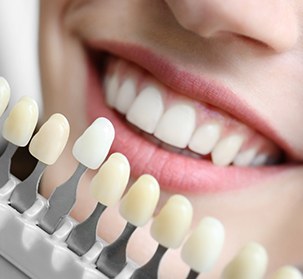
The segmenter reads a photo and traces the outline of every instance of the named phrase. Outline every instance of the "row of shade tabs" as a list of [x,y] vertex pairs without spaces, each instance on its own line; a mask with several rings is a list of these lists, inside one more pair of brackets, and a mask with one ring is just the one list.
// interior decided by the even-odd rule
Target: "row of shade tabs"
[[[91,182],[92,195],[96,200],[96,207],[90,216],[83,222],[76,225],[72,230],[66,241],[67,247],[80,257],[87,253],[97,240],[96,231],[99,218],[106,208],[120,203],[120,213],[127,222],[124,230],[117,240],[103,248],[96,262],[96,268],[109,277],[113,278],[120,273],[127,263],[127,244],[131,236],[137,228],[146,225],[152,218],[151,235],[159,245],[156,252],[146,264],[136,269],[131,278],[158,278],[158,272],[162,257],[168,249],[178,249],[182,244],[181,257],[189,267],[187,278],[195,278],[213,269],[222,251],[225,233],[224,227],[219,220],[211,217],[204,217],[197,226],[189,233],[192,221],[193,209],[187,198],[181,195],[172,195],[162,207],[157,215],[153,218],[160,194],[159,184],[155,178],[147,174],[140,176],[124,195],[129,180],[130,172],[130,166],[126,157],[120,153],[114,153],[106,159],[115,135],[114,127],[108,119],[102,117],[95,120],[73,144],[73,155],[79,164],[73,175],[64,183],[55,189],[48,201],[47,209],[37,225],[49,234],[53,234],[60,226],[65,216],[69,214],[75,202],[78,182],[87,169],[98,170]],[[40,179],[46,167],[55,163],[66,145],[69,135],[69,124],[66,118],[61,114],[53,114],[40,128],[37,133],[33,136],[38,120],[38,105],[31,97],[22,97],[12,108],[3,123],[2,134],[9,144],[0,158],[0,188],[4,186],[10,178],[10,169],[11,159],[18,147],[23,147],[29,144],[29,151],[38,161],[36,168],[27,178],[16,186],[10,198],[10,205],[22,214],[34,204],[37,198]],[[257,243],[251,242],[241,249],[224,269],[221,278],[228,279],[259,279],[264,278],[267,267],[267,254],[264,248]],[[284,266],[275,272],[270,279],[297,279],[302,278],[301,272],[290,266]],[[0,77],[0,115],[4,113],[10,98],[10,88],[5,79]]]

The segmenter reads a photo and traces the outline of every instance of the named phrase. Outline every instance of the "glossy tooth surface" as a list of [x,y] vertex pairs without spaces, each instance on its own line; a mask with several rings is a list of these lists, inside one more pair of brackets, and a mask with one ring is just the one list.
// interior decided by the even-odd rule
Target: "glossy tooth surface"
[[184,196],[180,195],[175,195],[170,197],[159,213],[154,219],[151,228],[151,234],[154,239],[160,244],[165,247],[174,249],[179,247],[185,236],[191,224],[193,212],[192,206],[190,202]]
[[203,155],[209,154],[211,152],[218,141],[220,137],[221,130],[221,126],[218,124],[204,124],[196,129],[190,141],[189,145],[189,149],[190,149],[195,152],[200,154]]
[[48,165],[54,164],[62,152],[67,142],[69,134],[70,129],[69,124],[66,118],[61,114],[57,113],[52,115],[42,126],[32,139],[29,146],[29,150],[32,155],[40,161]]
[[152,216],[159,199],[160,192],[159,185],[156,179],[152,175],[145,174],[140,177],[131,187],[126,194],[122,199],[120,205],[120,213],[127,221],[136,226],[142,226],[146,224]]
[[268,258],[265,249],[260,245],[256,243],[250,243],[246,245],[224,270],[221,279],[261,279],[264,277],[266,270]]
[[76,159],[82,164],[91,169],[96,169],[100,166],[107,156],[115,136],[115,131],[113,126],[111,122],[106,118],[100,117],[95,120],[84,132],[77,140],[73,147],[73,154]]
[[143,89],[137,97],[131,106],[126,115],[126,119],[131,123],[144,131],[149,133],[153,133],[156,127],[158,122],[162,115],[164,110],[162,95],[159,89],[155,86],[149,85]]
[[121,113],[126,114],[132,104],[133,103],[136,96],[136,85],[134,79],[130,77],[127,77],[121,85],[117,93],[117,94],[114,107]]
[[38,106],[35,100],[29,97],[22,97],[16,104],[12,109],[9,114],[3,125],[2,133],[4,138],[10,142],[18,146],[26,146],[31,138],[38,121]]
[[302,279],[303,277],[300,271],[293,267],[289,266],[284,266],[274,273],[274,275],[270,278],[273,279]]
[[255,157],[257,152],[258,151],[254,148],[253,148],[246,150],[239,153],[235,158],[233,162],[234,165],[239,166],[249,166]]
[[179,148],[184,148],[187,146],[195,128],[196,122],[196,114],[195,110],[191,105],[187,104],[176,104],[168,109],[163,115],[160,120],[157,126],[154,134],[156,137],[164,142]]
[[121,197],[127,185],[129,179],[130,171],[130,166],[128,161],[126,157],[120,153],[113,153],[109,158],[101,167],[97,173],[91,181],[91,185],[92,193],[96,200],[102,204],[107,206],[111,206],[117,203]]
[[225,233],[224,228],[221,222],[216,219],[210,217],[206,217],[201,220],[197,227],[192,233],[185,243],[182,249],[182,257],[185,263],[186,263],[194,270],[199,273],[209,271],[213,266],[219,257],[224,243]]
[[6,108],[9,102],[10,96],[10,87],[7,81],[2,77],[0,77],[0,116],[2,115]]
[[106,77],[104,81],[105,93],[106,102],[110,107],[114,107],[115,102],[119,87],[119,81],[118,74],[116,71],[114,74],[107,76]]
[[244,140],[244,138],[240,135],[234,134],[220,140],[216,145],[211,154],[213,163],[218,166],[226,166],[232,163],[234,159],[238,153],[241,147]]

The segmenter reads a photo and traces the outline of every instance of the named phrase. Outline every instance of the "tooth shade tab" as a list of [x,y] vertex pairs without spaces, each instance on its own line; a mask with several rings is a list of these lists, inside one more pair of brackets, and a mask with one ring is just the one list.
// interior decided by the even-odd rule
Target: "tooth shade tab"
[[151,228],[151,234],[154,239],[161,245],[165,247],[174,249],[178,248],[181,244],[186,234],[190,227],[192,219],[193,211],[192,206],[188,199],[181,195],[172,195],[168,200],[159,213],[154,219]]
[[257,243],[248,243],[239,253],[227,266],[224,270],[221,279],[262,279],[264,276],[266,271],[268,259],[266,250],[262,246]]
[[149,220],[153,214],[159,199],[160,193],[160,189],[159,185],[157,181],[152,175],[145,174],[140,176],[138,180],[133,184],[126,194],[122,199],[120,203],[120,213],[124,219],[125,219],[130,223],[136,226],[144,226]]
[[11,110],[3,125],[2,134],[5,139],[14,144],[21,147],[26,146],[31,138],[38,121],[38,106],[35,100],[29,97],[22,97]]
[[194,107],[190,104],[181,103],[174,105],[167,110],[165,112],[161,118],[156,128],[154,135],[159,139],[168,144],[181,148],[186,148],[190,140],[195,128],[196,124],[196,113]]
[[164,108],[161,91],[157,86],[153,85],[149,85],[142,90],[135,100],[126,114],[126,118],[129,122],[148,133],[152,133],[154,132],[159,121],[164,111]]
[[303,277],[300,271],[293,267],[289,266],[284,266],[275,272],[272,277],[269,278],[274,279],[303,279]]
[[108,159],[101,167],[97,173],[91,181],[91,185],[92,193],[96,200],[100,203],[107,206],[111,206],[117,203],[120,199],[127,185],[129,179],[130,173],[130,166],[128,161],[126,157],[120,153],[113,153]]
[[100,117],[95,120],[84,132],[77,140],[74,145],[72,152],[74,157],[82,164],[87,167],[91,169],[95,169],[99,168],[102,163],[105,159],[108,154],[113,141],[114,140],[115,132],[114,128],[111,122],[107,118]]
[[209,217],[204,217],[200,222],[195,230],[191,234],[183,246],[181,254],[184,261],[186,263],[190,266],[191,269],[199,273],[203,272],[207,272],[212,269],[214,265],[219,257],[223,247],[225,235],[225,231],[223,225],[219,220]]
[[226,137],[220,140],[215,147],[211,154],[213,163],[218,166],[227,166],[232,163],[234,159],[238,153],[244,141],[244,137],[241,135],[237,134],[233,134]]
[[221,127],[219,124],[213,123],[210,123],[202,125],[196,129],[189,143],[189,149],[190,149],[195,152],[202,155],[206,155],[210,153],[220,138],[221,132]]
[[10,87],[7,81],[2,77],[0,77],[0,117],[4,112],[5,110],[8,105],[10,97]]
[[42,126],[32,139],[29,146],[29,150],[32,155],[40,161],[48,165],[52,165],[58,158],[61,154],[67,142],[69,135],[70,128],[68,120],[61,114],[57,113],[51,116]]

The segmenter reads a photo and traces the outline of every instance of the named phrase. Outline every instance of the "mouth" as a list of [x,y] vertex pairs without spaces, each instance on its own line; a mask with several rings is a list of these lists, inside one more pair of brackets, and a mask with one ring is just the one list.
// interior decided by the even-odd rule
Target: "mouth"
[[132,175],[136,177],[148,172],[157,178],[162,188],[169,191],[196,193],[218,192],[234,189],[244,188],[277,174],[293,166],[295,161],[287,158],[295,158],[286,143],[280,140],[271,127],[252,110],[227,89],[209,81],[195,82],[195,78],[188,78],[188,74],[174,69],[161,58],[155,57],[144,50],[101,43],[90,43],[88,49],[88,93],[87,112],[90,122],[100,116],[108,117],[113,123],[116,129],[116,138],[112,148],[114,152],[122,152],[127,156],[132,166]]

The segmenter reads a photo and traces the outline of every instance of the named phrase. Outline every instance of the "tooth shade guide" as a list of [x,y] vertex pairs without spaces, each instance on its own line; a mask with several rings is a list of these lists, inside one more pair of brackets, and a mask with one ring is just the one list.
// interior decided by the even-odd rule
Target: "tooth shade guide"
[[0,76],[0,115],[1,117],[7,107],[10,99],[11,92],[9,84],[4,78]]

